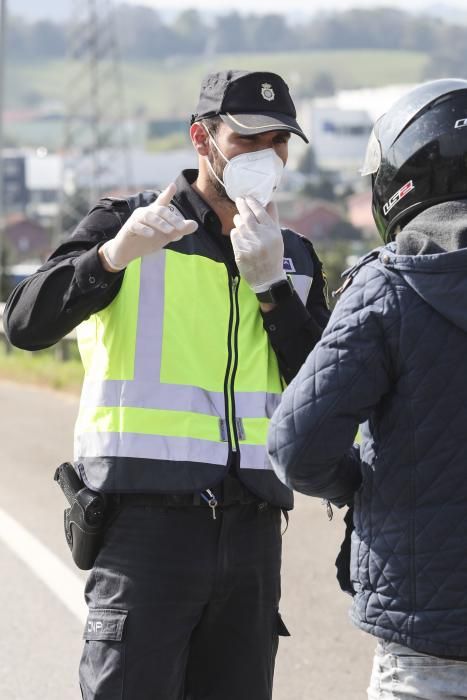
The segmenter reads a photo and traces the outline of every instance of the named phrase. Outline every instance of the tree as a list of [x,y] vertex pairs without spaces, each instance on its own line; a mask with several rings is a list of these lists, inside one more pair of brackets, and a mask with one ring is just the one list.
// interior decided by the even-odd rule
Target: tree
[[233,12],[217,17],[213,31],[217,37],[216,48],[218,53],[240,53],[247,50],[246,33],[244,24],[244,20],[238,12]]
[[151,8],[140,6],[135,7],[124,5],[116,9],[116,20],[122,55],[126,58],[133,59],[161,58],[177,54],[179,49],[179,42],[173,30],[164,24],[157,13]]
[[29,34],[29,47],[30,55],[36,58],[59,58],[66,55],[66,38],[64,28],[58,24],[47,20],[42,20],[32,24]]
[[209,33],[209,29],[203,22],[200,13],[194,9],[189,9],[180,13],[177,17],[173,26],[174,36],[178,43],[180,53],[187,54],[201,54],[206,44],[206,38]]
[[309,145],[304,152],[300,159],[297,167],[297,171],[305,175],[311,175],[317,173],[318,169],[316,161],[315,151],[311,145]]
[[28,39],[29,25],[24,20],[13,17],[9,19],[8,26],[8,30],[6,38],[6,58],[27,59],[30,57],[29,52]]
[[319,254],[323,264],[323,269],[326,277],[328,292],[328,302],[332,308],[338,300],[331,295],[340,288],[343,282],[341,277],[342,273],[348,266],[347,262],[348,258],[352,253],[352,248],[349,241],[341,240],[337,240],[333,238],[329,240],[328,245],[320,244]]
[[247,41],[249,48],[253,51],[264,52],[279,51],[286,50],[294,46],[294,42],[292,37],[293,31],[287,24],[283,15],[275,14],[269,14],[265,15],[251,15],[246,23]]
[[318,97],[325,97],[334,95],[336,91],[336,88],[333,76],[329,72],[325,71],[321,71],[316,74],[311,83],[310,87],[312,95]]
[[336,201],[336,196],[334,190],[334,186],[330,179],[326,178],[324,174],[317,184],[307,183],[304,186],[301,193],[307,197],[314,199],[314,198],[323,199],[329,201]]

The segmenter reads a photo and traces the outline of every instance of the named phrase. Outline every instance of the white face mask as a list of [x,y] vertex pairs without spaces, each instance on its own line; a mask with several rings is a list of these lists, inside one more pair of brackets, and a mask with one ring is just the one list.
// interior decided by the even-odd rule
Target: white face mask
[[272,147],[258,151],[243,153],[228,160],[220,149],[212,136],[208,133],[209,137],[219,153],[226,162],[223,172],[223,181],[217,176],[207,156],[205,158],[213,175],[224,188],[229,198],[233,201],[238,197],[244,197],[249,196],[253,197],[265,207],[271,200],[273,193],[278,187],[283,173],[284,163]]

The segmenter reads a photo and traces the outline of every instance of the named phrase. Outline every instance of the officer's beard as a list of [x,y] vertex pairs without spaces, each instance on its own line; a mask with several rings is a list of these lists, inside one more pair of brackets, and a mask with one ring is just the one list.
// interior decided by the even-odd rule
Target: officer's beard
[[[217,196],[217,198],[223,201],[235,206],[234,202],[229,198],[223,185],[216,178],[208,166],[207,171],[209,181],[213,188]],[[212,149],[207,157],[212,168],[219,179],[223,182],[223,171],[226,163],[217,152],[215,149]]]

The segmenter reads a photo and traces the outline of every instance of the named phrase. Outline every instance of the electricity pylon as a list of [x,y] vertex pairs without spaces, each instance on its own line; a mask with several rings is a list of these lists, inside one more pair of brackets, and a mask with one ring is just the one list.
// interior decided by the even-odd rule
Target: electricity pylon
[[70,77],[67,86],[62,189],[56,234],[61,235],[82,217],[83,198],[89,206],[110,189],[127,189],[132,183],[129,145],[123,93],[123,82],[118,49],[113,0],[73,0],[72,17],[70,25],[69,50]]

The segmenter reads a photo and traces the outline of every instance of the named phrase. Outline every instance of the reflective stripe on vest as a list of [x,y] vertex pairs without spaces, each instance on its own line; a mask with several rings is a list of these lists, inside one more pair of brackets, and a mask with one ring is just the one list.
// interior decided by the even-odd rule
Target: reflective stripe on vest
[[[234,427],[231,415],[226,413],[226,376],[229,363],[229,334],[233,333],[229,292],[229,276],[225,265],[200,255],[188,255],[167,249],[129,264],[120,291],[109,306],[92,316],[78,327],[78,340],[85,371],[80,410],[75,430],[75,459],[100,456],[173,460],[225,465],[237,426],[242,468],[270,469],[265,447],[268,422],[280,399],[282,385],[275,354],[264,330],[256,296],[242,280],[238,288],[239,323],[234,345],[238,362],[235,379],[234,405],[237,422]],[[305,301],[311,284],[311,277],[295,275],[293,279],[297,292]]]

